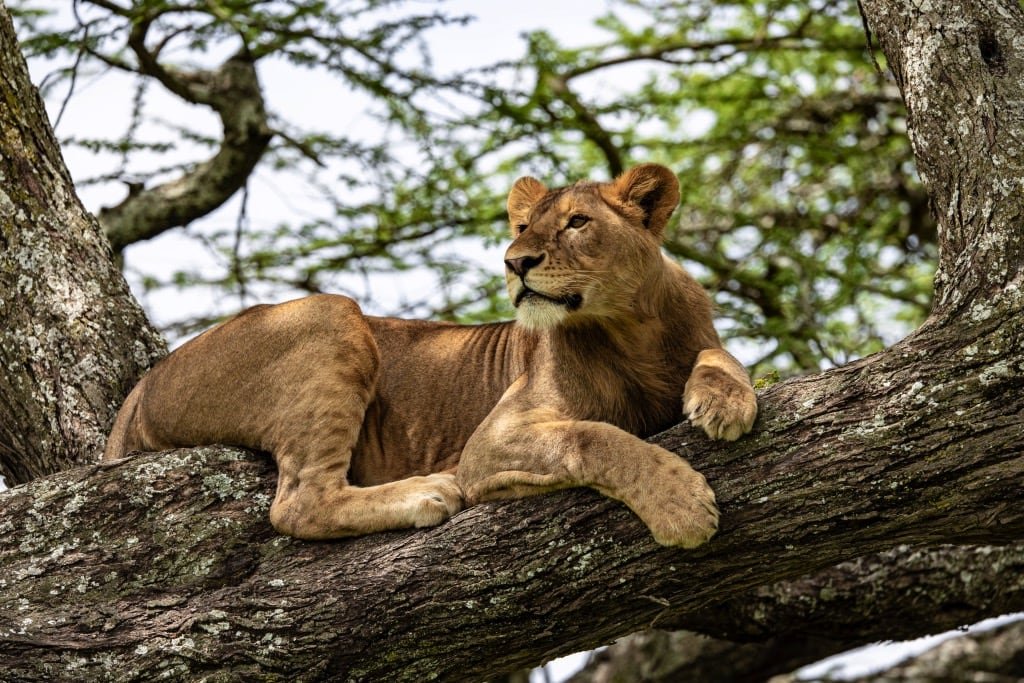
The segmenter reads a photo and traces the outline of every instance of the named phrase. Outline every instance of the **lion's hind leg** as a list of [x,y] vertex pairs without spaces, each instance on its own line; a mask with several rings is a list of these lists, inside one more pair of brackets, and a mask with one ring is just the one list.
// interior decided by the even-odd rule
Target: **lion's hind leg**
[[299,406],[293,425],[300,427],[274,446],[273,453],[278,465],[278,491],[270,508],[270,520],[275,529],[300,539],[334,539],[396,528],[437,525],[462,509],[462,493],[453,474],[429,474],[368,486],[355,486],[348,482],[349,467],[371,395],[368,385],[354,378],[338,383],[340,372],[322,368],[318,375],[327,374],[332,381],[318,380],[316,407],[304,412]]
[[462,508],[462,495],[453,474],[431,474],[365,487],[352,486],[348,479],[351,462],[374,392],[380,370],[379,351],[372,334],[356,304],[340,297],[321,296],[299,301],[280,313],[289,315],[288,329],[302,332],[295,347],[301,355],[287,364],[289,377],[274,378],[267,384],[278,389],[279,397],[272,424],[265,429],[262,447],[273,452],[279,471],[277,491],[270,512],[271,523],[279,532],[305,539],[329,539],[393,529],[437,525]]
[[440,473],[413,477],[367,487],[353,486],[348,480],[351,461],[371,394],[366,383],[355,378],[344,380],[342,369],[321,368],[306,386],[318,400],[306,411],[298,404],[290,421],[293,429],[272,448],[279,470],[277,493],[270,509],[271,522],[279,532],[305,539],[325,539],[352,536],[393,529],[438,525],[462,508],[462,494],[453,474]]
[[368,487],[359,487],[348,484],[340,473],[318,472],[307,469],[298,477],[279,482],[278,493],[271,509],[271,520],[277,530],[302,539],[315,540],[352,536],[394,529],[434,526],[443,522],[462,508],[462,494],[453,474],[435,474],[414,477]]

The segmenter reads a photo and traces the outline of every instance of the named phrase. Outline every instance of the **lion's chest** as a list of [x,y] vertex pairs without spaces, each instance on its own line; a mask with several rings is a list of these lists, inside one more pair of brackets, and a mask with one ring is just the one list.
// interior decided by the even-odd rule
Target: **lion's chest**
[[561,389],[566,397],[567,407],[573,418],[608,422],[638,436],[648,436],[663,430],[681,420],[682,385],[673,369],[661,364],[647,364],[606,362],[582,367],[576,375],[561,378]]

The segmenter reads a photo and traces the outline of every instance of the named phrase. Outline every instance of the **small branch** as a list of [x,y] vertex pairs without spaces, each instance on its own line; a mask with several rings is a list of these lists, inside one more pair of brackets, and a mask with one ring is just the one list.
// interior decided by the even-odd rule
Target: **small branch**
[[620,151],[610,136],[597,119],[568,86],[568,78],[554,75],[549,75],[546,82],[554,94],[572,110],[579,130],[601,150],[605,157],[611,177],[615,177],[621,174],[626,168]]
[[248,184],[243,184],[241,204],[236,220],[230,260],[232,274],[236,282],[240,309],[246,307],[247,299],[246,274],[242,265],[243,261],[241,250],[248,221],[247,214],[249,194],[248,189]]
[[278,126],[270,129],[271,134],[281,140],[288,146],[293,148],[305,157],[321,168],[326,168],[326,165],[311,146],[293,137]]
[[130,8],[126,8],[108,0],[84,0],[85,2],[107,10],[114,14],[124,17],[132,17],[132,11]]
[[78,12],[78,7],[77,3],[72,3],[72,10],[77,24],[82,33],[73,63],[69,70],[70,72],[68,89],[62,101],[57,115],[54,120],[52,127],[55,133],[59,126],[70,100],[74,93],[81,64],[83,57],[87,54],[86,45],[89,40],[89,34],[90,24],[83,22]]
[[154,63],[142,67],[146,73],[155,74],[164,85],[193,101],[208,104],[219,114],[223,128],[222,144],[213,158],[197,165],[178,179],[129,195],[120,205],[100,209],[99,219],[116,252],[134,242],[151,238],[171,228],[185,225],[219,207],[244,185],[269,144],[272,136],[254,63],[242,54],[228,59],[217,71],[196,73],[185,80]]
[[797,50],[858,51],[864,48],[862,44],[816,44],[808,45],[801,41],[807,40],[795,34],[783,36],[743,39],[728,39],[672,43],[655,49],[641,50],[613,58],[597,61],[566,71],[563,75],[566,81],[606,68],[641,61],[655,61],[675,65],[687,65],[712,61],[707,58],[697,58],[690,60],[672,59],[669,55],[680,51],[706,52],[721,48],[734,48],[736,52],[766,51],[774,49]]

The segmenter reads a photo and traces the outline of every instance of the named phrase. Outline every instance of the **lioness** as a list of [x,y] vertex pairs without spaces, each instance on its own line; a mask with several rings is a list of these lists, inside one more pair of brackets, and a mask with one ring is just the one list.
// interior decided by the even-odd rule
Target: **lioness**
[[318,295],[272,306],[257,306],[212,329],[173,352],[138,383],[119,412],[103,457],[109,461],[132,451],[222,443],[270,451],[280,472],[269,519],[278,531],[305,539],[321,539],[440,524],[465,504],[586,485],[627,504],[644,521],[660,544],[695,547],[715,534],[718,518],[714,495],[703,477],[678,455],[642,440],[686,416],[713,438],[733,439],[750,430],[758,407],[747,373],[722,347],[712,325],[710,300],[700,286],[659,249],[663,230],[680,197],[677,178],[666,167],[650,164],[638,166],[609,183],[584,182],[550,191],[534,178],[518,179],[506,202],[514,240],[505,254],[507,288],[517,311],[515,322],[470,326],[365,316],[350,298]]

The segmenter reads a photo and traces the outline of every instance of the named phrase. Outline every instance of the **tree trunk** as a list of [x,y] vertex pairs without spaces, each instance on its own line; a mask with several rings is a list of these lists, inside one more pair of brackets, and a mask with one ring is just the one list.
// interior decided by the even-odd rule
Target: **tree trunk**
[[[863,0],[864,9],[909,103],[914,148],[935,202],[941,254],[936,309],[922,329],[885,352],[831,371],[774,385],[760,395],[762,412],[753,435],[733,444],[710,443],[685,424],[654,439],[691,460],[716,489],[723,516],[721,530],[708,546],[690,552],[660,548],[628,509],[587,490],[470,508],[436,529],[392,533],[333,543],[311,543],[275,536],[266,519],[275,479],[268,459],[231,448],[199,448],[76,469],[7,492],[0,507],[0,667],[15,680],[192,679],[205,675],[220,680],[473,680],[600,644],[645,627],[690,628],[735,640],[812,633],[839,640],[878,639],[933,631],[1024,607],[1024,508],[1019,501],[1024,479],[1024,191],[1024,81],[1024,16],[1013,0],[919,10],[908,0]],[[931,578],[916,592],[923,565]],[[38,175],[17,175],[31,187]]]
[[1020,302],[1024,259],[1024,138],[1024,110],[1022,106],[1024,62],[1024,9],[1016,0],[976,0],[967,3],[934,5],[906,0],[859,0],[872,31],[877,36],[899,86],[908,111],[908,131],[920,175],[928,192],[939,227],[941,243],[935,285],[936,311],[946,316],[985,316],[989,296],[1005,296]]
[[31,84],[6,9],[0,4],[0,322],[0,473],[11,485],[96,460],[124,394],[156,359],[166,352],[163,341],[146,320],[112,261],[110,248],[93,219],[78,201],[40,98]]

